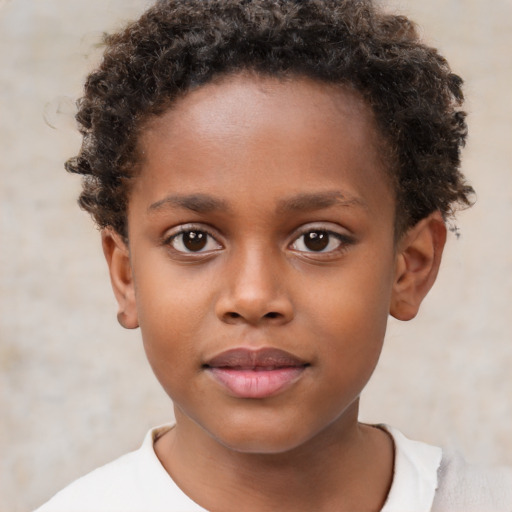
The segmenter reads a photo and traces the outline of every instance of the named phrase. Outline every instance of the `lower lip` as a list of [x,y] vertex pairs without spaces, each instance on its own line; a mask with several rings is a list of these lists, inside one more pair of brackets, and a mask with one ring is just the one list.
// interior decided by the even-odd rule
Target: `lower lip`
[[290,367],[278,368],[274,370],[239,370],[227,368],[208,368],[209,373],[235,396],[239,398],[266,398],[277,394],[283,391],[297,381],[305,369],[305,365],[296,367]]

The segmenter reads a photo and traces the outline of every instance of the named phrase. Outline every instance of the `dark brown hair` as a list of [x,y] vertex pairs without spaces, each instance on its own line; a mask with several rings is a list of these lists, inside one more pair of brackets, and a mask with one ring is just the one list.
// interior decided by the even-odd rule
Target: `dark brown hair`
[[77,119],[84,139],[79,155],[66,162],[67,170],[84,176],[80,205],[92,215],[100,227],[110,226],[123,236],[127,236],[126,209],[131,179],[136,176],[138,136],[146,121],[169,107],[180,95],[221,75],[248,70],[265,75],[281,77],[304,76],[329,83],[349,85],[360,93],[373,110],[382,139],[389,152],[390,172],[395,186],[397,202],[397,232],[402,232],[435,210],[440,210],[446,218],[459,206],[469,205],[472,191],[460,172],[460,151],[466,136],[465,113],[460,109],[463,98],[461,78],[452,73],[446,61],[438,52],[420,41],[414,26],[406,17],[381,13],[370,0],[161,0],[121,32],[105,37],[106,47],[102,64],[87,78],[84,95],[79,101]]

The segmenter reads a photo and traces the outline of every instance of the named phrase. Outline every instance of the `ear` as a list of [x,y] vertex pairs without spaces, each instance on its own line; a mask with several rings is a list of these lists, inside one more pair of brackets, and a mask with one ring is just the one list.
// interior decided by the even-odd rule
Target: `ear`
[[109,269],[112,287],[119,307],[118,318],[119,323],[124,327],[128,329],[133,329],[139,326],[138,321],[135,296],[135,291],[130,259],[129,249],[122,237],[111,229],[107,228],[102,230],[102,244],[103,250]]
[[437,276],[446,239],[447,232],[445,223],[440,212],[436,211],[420,221],[407,232],[399,243],[397,249],[395,277],[391,300],[390,314],[400,320],[409,320],[415,317],[422,301],[434,283]]

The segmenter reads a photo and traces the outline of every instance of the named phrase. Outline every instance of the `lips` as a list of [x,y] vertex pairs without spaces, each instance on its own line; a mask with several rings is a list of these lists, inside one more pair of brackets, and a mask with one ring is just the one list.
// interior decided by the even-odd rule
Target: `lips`
[[239,398],[265,398],[273,396],[283,391],[295,383],[309,365],[304,361],[283,350],[268,348],[253,350],[240,348],[226,351],[209,360],[203,367],[212,377],[232,395]]

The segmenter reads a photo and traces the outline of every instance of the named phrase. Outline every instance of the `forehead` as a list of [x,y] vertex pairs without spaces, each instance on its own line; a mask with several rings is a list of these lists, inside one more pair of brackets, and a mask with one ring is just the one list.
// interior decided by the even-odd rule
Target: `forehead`
[[[195,193],[214,188],[221,196],[235,181],[239,191],[254,195],[264,187],[266,196],[274,194],[276,199],[287,191],[300,194],[309,189],[318,190],[339,186],[347,195],[362,196],[362,200],[372,204],[381,196],[388,198],[393,195],[380,149],[382,145],[376,129],[372,111],[357,92],[345,87],[326,84],[305,78],[279,79],[243,74],[223,78],[187,93],[162,115],[149,121],[140,138],[142,164],[137,186],[153,197],[147,200],[158,201],[163,187],[167,192]],[[155,181],[162,181],[155,187]]]

